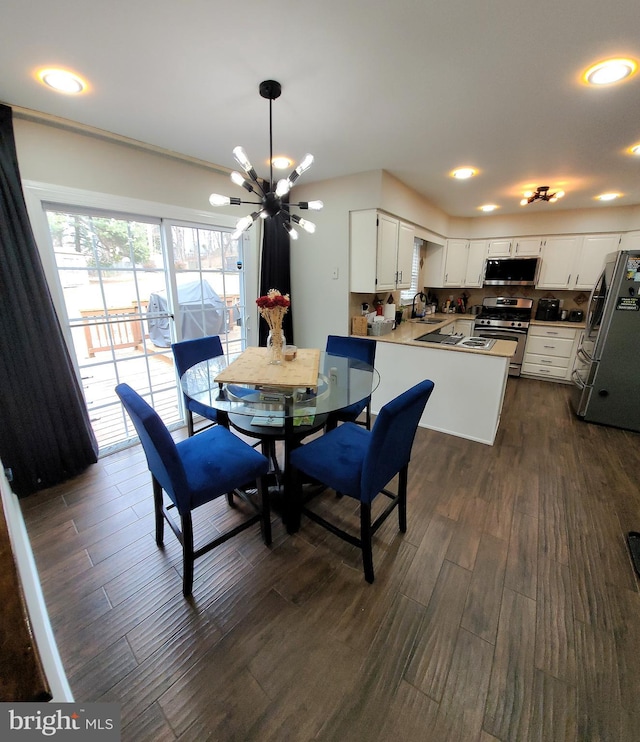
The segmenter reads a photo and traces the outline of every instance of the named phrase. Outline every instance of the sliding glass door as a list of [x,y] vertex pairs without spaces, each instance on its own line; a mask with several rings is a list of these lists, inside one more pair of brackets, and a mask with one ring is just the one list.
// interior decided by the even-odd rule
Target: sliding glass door
[[242,323],[244,304],[241,243],[230,239],[230,230],[166,222],[161,220],[49,205],[45,206],[58,276],[66,312],[65,322],[69,331],[90,417],[102,455],[121,447],[135,437],[135,433],[114,392],[115,385],[125,381],[144,396],[171,428],[185,423],[182,396],[179,390],[170,345],[176,340],[219,334],[226,353],[237,354],[245,345]]

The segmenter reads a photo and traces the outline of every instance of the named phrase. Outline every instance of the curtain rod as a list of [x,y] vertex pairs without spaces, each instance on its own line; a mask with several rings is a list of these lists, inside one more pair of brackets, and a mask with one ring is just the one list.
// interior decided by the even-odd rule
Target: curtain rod
[[137,140],[84,124],[45,113],[5,103],[11,108],[16,119],[43,124],[75,133],[134,148],[140,150],[208,169],[222,175],[229,175],[231,170],[200,159]]

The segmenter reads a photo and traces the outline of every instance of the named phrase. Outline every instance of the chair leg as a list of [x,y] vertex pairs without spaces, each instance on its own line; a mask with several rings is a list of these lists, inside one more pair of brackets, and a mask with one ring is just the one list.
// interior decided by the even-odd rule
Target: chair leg
[[361,544],[363,564],[365,578],[368,583],[373,583],[374,579],[374,574],[372,548],[371,513],[371,507],[370,503],[361,503],[360,508],[361,532]]
[[371,410],[370,401],[366,406],[365,410],[366,420],[366,428],[367,430],[371,430]]
[[271,517],[269,491],[267,484],[266,477],[262,477],[257,480],[257,488],[261,512],[261,527],[262,537],[265,545],[270,546],[272,541],[271,526]]
[[163,547],[164,527],[163,502],[162,488],[156,478],[152,476],[153,495],[154,501],[155,525],[155,535],[156,543],[159,547]]
[[407,491],[408,469],[408,465],[400,469],[398,484],[398,510],[399,528],[400,532],[405,533],[407,529]]
[[186,598],[191,595],[193,586],[194,564],[193,531],[192,517],[190,512],[181,516],[183,556],[183,594]]
[[191,411],[187,409],[187,420],[188,436],[191,437],[194,435],[194,428],[193,415]]

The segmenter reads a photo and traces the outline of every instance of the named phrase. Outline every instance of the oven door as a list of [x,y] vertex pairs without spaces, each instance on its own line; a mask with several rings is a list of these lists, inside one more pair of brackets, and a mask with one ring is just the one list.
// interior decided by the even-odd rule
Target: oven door
[[510,361],[509,370],[509,375],[514,376],[520,376],[524,355],[527,333],[527,329],[522,329],[488,328],[474,324],[474,336],[501,340],[516,341],[517,345],[516,352]]

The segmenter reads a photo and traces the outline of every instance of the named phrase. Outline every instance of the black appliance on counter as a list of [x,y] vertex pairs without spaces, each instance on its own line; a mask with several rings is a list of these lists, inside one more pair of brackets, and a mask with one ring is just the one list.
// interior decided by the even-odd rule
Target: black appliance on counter
[[533,300],[528,298],[508,297],[484,297],[481,312],[476,316],[474,324],[474,336],[488,338],[509,340],[517,342],[516,352],[510,361],[509,370],[509,376],[520,376],[529,324],[531,319]]
[[560,299],[550,299],[540,298],[538,301],[535,317],[536,320],[541,321],[558,321],[560,318]]

